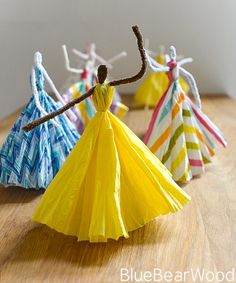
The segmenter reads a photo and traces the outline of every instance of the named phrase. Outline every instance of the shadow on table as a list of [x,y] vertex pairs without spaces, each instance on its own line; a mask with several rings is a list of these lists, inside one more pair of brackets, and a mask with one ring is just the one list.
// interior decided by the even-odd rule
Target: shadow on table
[[12,203],[27,203],[31,201],[40,195],[44,193],[44,192],[43,188],[42,190],[28,189],[27,190],[23,188],[19,187],[6,187],[0,186],[0,205],[2,205]]
[[145,226],[130,233],[130,237],[128,239],[120,238],[118,241],[110,240],[106,243],[90,243],[86,241],[82,242],[78,242],[76,238],[59,233],[44,225],[37,224],[27,232],[25,234],[21,239],[19,244],[17,244],[14,250],[14,256],[11,261],[11,263],[28,262],[33,262],[38,259],[40,260],[54,262],[65,262],[79,266],[100,266],[115,257],[117,253],[121,251],[124,253],[126,249],[134,248],[141,245],[144,250],[146,245],[151,245],[166,242],[173,231],[166,226],[165,229],[161,229],[163,219],[159,219],[151,222]]

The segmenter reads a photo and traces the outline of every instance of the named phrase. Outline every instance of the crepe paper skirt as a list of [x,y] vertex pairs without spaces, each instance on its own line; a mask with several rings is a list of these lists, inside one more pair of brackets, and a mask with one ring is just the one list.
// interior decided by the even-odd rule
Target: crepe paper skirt
[[122,122],[109,111],[98,111],[90,122],[61,169],[44,194],[32,218],[35,221],[45,224],[58,232],[77,237],[78,241],[105,242],[109,239],[117,239],[123,236],[127,238],[129,232],[143,226],[157,216],[180,211],[190,198],[173,180],[170,173],[133,132]]

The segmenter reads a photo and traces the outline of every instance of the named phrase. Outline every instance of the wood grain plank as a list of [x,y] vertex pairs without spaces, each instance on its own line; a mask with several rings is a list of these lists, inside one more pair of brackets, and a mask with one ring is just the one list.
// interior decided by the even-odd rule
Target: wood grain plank
[[[207,166],[206,172],[201,178],[197,178],[183,187],[191,195],[192,201],[179,213],[160,217],[146,226],[131,233],[129,239],[97,244],[92,244],[85,242],[77,242],[75,238],[66,236],[36,223],[32,223],[30,218],[42,195],[42,192],[26,191],[20,188],[0,188],[0,282],[120,282],[120,268],[132,268],[137,271],[150,271],[154,268],[159,268],[165,271],[185,271],[198,268],[213,271],[227,271],[233,267],[236,268],[236,176],[235,172],[236,164],[236,102],[226,97],[203,98],[203,110],[224,132],[228,139],[229,144],[226,149],[219,149],[213,163]],[[139,136],[143,135],[151,115],[151,111],[134,110],[126,116],[125,121]],[[5,121],[4,128],[1,124],[1,139],[3,140],[17,115],[13,116],[9,121]],[[186,282],[193,282],[190,277]]]

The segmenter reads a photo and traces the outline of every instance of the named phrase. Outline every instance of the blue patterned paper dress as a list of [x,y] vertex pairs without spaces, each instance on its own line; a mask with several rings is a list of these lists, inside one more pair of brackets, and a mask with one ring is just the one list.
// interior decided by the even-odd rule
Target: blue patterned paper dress
[[[5,186],[20,186],[26,188],[33,188],[38,189],[47,187],[59,170],[75,144],[79,138],[77,131],[65,114],[61,114],[53,119],[61,126],[58,127],[50,121],[42,124],[29,132],[23,132],[22,127],[31,122],[43,116],[43,115],[36,106],[34,97],[33,95],[18,119],[15,123],[0,152],[0,183]],[[40,68],[35,67],[36,80],[36,84],[39,95],[39,100],[41,105],[48,114],[58,109],[57,103],[44,91],[44,79],[43,74]]]

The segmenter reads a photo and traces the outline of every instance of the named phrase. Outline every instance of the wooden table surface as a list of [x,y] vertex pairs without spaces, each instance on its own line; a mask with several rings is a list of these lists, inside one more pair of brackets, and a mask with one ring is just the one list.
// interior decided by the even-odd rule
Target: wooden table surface
[[[120,268],[132,268],[139,275],[141,271],[151,271],[155,268],[172,272],[202,269],[215,272],[220,271],[226,272],[231,269],[236,267],[236,114],[236,102],[226,97],[203,98],[203,110],[224,132],[228,139],[229,146],[225,149],[219,148],[212,164],[208,165],[205,175],[190,182],[183,188],[191,195],[192,200],[182,211],[175,214],[160,217],[142,228],[130,233],[130,238],[106,243],[94,244],[86,242],[77,242],[75,238],[66,236],[39,224],[31,222],[30,218],[43,193],[19,188],[0,188],[0,282],[116,282],[120,282]],[[140,137],[144,132],[151,115],[150,111],[135,110],[130,112],[126,117],[125,121]],[[3,141],[18,114],[2,121],[0,128],[0,142]],[[192,278],[188,276],[185,282],[193,282]],[[157,282],[168,282],[163,280]],[[211,282],[220,282],[216,280]]]

